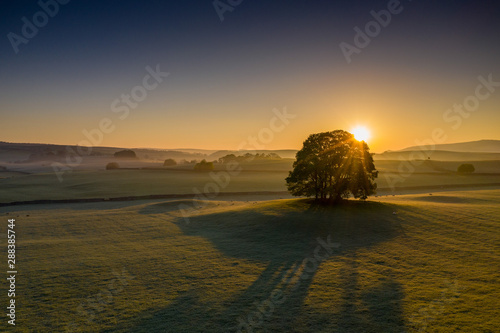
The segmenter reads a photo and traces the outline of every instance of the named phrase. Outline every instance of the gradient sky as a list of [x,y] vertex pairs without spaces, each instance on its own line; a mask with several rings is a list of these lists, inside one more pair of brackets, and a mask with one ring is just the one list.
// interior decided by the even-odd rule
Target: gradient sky
[[[115,130],[103,136],[102,146],[173,148],[234,149],[250,135],[255,135],[270,124],[274,108],[286,109],[297,117],[264,148],[270,149],[299,148],[309,134],[338,129],[348,130],[361,123],[372,130],[371,150],[377,152],[415,145],[415,140],[429,139],[434,128],[442,128],[447,136],[446,143],[484,139],[500,139],[500,88],[487,99],[456,129],[443,120],[443,112],[473,93],[479,83],[477,77],[492,74],[495,81],[500,81],[500,3],[496,1],[401,1],[402,12],[392,17],[392,21],[348,64],[339,46],[341,42],[353,43],[355,26],[362,28],[373,19],[369,11],[387,9],[388,1],[244,0],[220,20],[211,0],[185,1],[93,1],[73,0],[59,8],[59,12],[15,53],[7,34],[11,32],[22,36],[23,16],[30,21],[41,8],[36,1],[0,1],[0,79],[0,141],[77,144],[86,138],[81,131],[97,128],[102,118],[112,119]],[[171,74],[122,120],[111,109],[112,102],[142,82],[147,66],[155,67]]]

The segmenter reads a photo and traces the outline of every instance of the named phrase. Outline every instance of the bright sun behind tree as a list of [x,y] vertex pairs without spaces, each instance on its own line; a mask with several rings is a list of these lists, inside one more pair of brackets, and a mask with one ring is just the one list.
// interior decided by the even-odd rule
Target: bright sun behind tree
[[357,126],[351,130],[351,132],[355,137],[355,139],[359,141],[363,141],[367,142],[370,138],[371,136],[370,132],[366,127],[362,126]]

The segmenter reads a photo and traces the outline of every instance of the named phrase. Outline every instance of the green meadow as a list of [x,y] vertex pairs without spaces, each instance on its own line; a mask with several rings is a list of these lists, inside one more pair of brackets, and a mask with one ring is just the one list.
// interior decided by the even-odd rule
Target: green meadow
[[[227,173],[225,166],[217,166],[212,175],[205,172],[196,172],[183,166],[175,168],[101,170],[95,169],[74,170],[64,174],[60,182],[54,172],[24,174],[8,172],[0,172],[0,203],[46,199],[51,200],[97,198],[108,198],[153,195],[193,194],[197,191],[204,193],[206,184],[215,182],[220,192],[287,192],[285,180],[292,164],[289,160],[260,163],[241,164],[242,170],[238,175],[231,176],[227,182],[222,175]],[[400,161],[377,161],[377,167],[380,171],[377,181],[380,194],[405,193],[416,188],[424,192],[437,189],[460,186],[468,187],[493,185],[500,185],[499,161],[486,161],[472,162],[476,167],[476,173],[464,175],[455,172],[460,162],[408,162],[402,165]],[[406,169],[409,164],[413,169]]]
[[[238,332],[327,332],[496,332],[500,326],[498,303],[500,296],[500,231],[500,189],[406,195],[372,198],[367,202],[349,201],[344,205],[329,207],[313,204],[305,199],[260,199],[255,195],[239,195],[226,200],[222,197],[210,201],[166,200],[10,206],[1,208],[3,219],[15,218],[17,247],[17,332]],[[187,216],[179,210],[180,205],[194,207]],[[0,325],[4,331],[7,324],[5,319]]]

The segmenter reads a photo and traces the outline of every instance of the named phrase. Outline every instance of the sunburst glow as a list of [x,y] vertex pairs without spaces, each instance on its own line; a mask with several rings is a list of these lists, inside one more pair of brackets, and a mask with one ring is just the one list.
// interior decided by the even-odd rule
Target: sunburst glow
[[351,132],[355,137],[356,140],[361,141],[365,141],[365,142],[369,140],[371,136],[370,132],[366,127],[362,126],[357,126],[351,130]]

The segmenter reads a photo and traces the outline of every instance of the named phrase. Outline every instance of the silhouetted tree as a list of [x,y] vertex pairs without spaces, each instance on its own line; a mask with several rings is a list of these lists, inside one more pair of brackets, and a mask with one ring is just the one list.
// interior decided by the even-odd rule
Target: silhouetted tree
[[177,162],[173,159],[166,159],[164,162],[163,166],[173,166],[177,165]]
[[123,150],[121,151],[115,152],[114,155],[115,158],[121,158],[136,159],[137,157],[135,152],[131,150]]
[[118,168],[120,168],[118,163],[114,162],[111,162],[106,165],[106,170],[120,169]]
[[457,172],[462,173],[473,173],[475,171],[475,167],[471,164],[462,164],[457,168]]
[[239,159],[233,154],[228,154],[218,159],[218,162],[221,163],[228,163],[233,161],[237,161]]
[[202,161],[196,164],[195,163],[194,170],[197,171],[212,171],[214,168],[213,162],[207,162],[204,158]]
[[363,141],[357,141],[352,134],[342,130],[313,134],[304,141],[302,149],[296,153],[296,160],[293,165],[293,170],[286,179],[288,190],[295,196],[315,197],[317,200],[337,202],[352,195],[356,198],[366,199],[370,195],[375,193],[376,185],[374,181],[378,174],[375,168],[372,155],[367,144]]
[[218,163],[222,163],[223,164],[233,162],[243,163],[258,160],[258,161],[263,160],[277,160],[282,158],[277,154],[275,153],[264,154],[264,153],[261,154],[257,153],[254,155],[250,153],[246,153],[243,155],[237,156],[233,154],[226,155],[218,159]]

